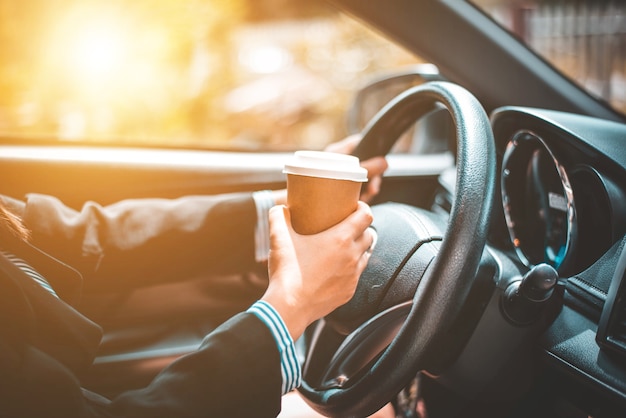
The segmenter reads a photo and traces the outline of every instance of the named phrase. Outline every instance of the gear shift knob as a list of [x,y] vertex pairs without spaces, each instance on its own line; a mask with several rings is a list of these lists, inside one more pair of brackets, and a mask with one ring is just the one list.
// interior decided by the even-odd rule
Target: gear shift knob
[[539,264],[531,269],[521,280],[511,283],[505,291],[502,301],[502,310],[509,320],[518,325],[526,325],[530,324],[539,318],[545,304],[549,299],[553,292],[558,280],[558,274],[554,268],[547,264]]
[[547,264],[539,264],[530,270],[523,278],[519,286],[520,293],[530,300],[536,302],[540,302],[548,299],[552,294],[555,286],[558,280],[558,274],[554,268]]

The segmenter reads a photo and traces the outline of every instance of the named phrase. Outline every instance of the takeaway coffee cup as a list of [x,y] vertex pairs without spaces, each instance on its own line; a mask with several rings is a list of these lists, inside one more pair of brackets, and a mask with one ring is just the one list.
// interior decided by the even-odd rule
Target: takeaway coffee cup
[[353,156],[335,153],[319,151],[297,151],[291,160],[285,166],[283,172],[287,174],[287,206],[290,212],[291,219],[294,230],[301,234],[314,234],[330,228],[340,222],[356,210],[362,183],[367,181],[367,170],[361,167],[358,158]]

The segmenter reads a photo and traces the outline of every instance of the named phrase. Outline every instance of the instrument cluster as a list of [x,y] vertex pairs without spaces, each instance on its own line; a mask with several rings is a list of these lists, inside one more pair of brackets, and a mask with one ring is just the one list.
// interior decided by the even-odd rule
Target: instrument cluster
[[[504,220],[503,230],[519,259],[530,268],[541,263],[552,265],[563,276],[580,273],[599,259],[626,231],[626,181],[621,176],[623,162],[621,157],[622,147],[602,149],[595,146],[605,144],[599,140],[614,136],[617,143],[626,145],[624,132],[612,131],[613,126],[608,126],[606,138],[602,137],[604,125],[592,131],[595,138],[587,138],[574,133],[581,130],[567,128],[548,117],[539,118],[531,111],[508,110],[496,116],[494,128],[500,155],[500,170],[499,185],[501,196],[501,209]],[[573,118],[574,122],[582,126],[590,121]],[[611,155],[611,149],[616,151]]]

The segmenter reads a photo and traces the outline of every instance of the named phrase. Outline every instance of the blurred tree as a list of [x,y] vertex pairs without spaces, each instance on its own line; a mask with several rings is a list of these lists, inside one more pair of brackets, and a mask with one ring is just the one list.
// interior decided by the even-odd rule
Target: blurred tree
[[[62,114],[82,114],[86,121],[84,135],[97,135],[94,113],[108,114],[110,122],[122,130],[111,133],[136,138],[160,132],[164,134],[181,133],[187,122],[187,110],[171,103],[180,103],[220,88],[227,80],[210,76],[219,70],[223,74],[230,73],[224,68],[207,68],[228,64],[231,52],[226,41],[244,15],[243,2],[228,0],[106,0],[24,0],[20,1],[0,0],[0,122],[0,126],[10,124],[14,130],[18,127],[24,132],[39,132],[43,129],[46,133],[63,118]],[[211,58],[204,65],[201,93],[190,86],[190,66],[201,49]],[[21,109],[46,109],[38,115],[25,119],[27,127],[17,119]]]
[[[5,136],[54,139],[174,146],[225,147],[238,146],[294,148],[299,147],[320,147],[343,136],[344,113],[354,90],[372,73],[385,68],[417,62],[414,58],[358,23],[341,15],[322,1],[244,0],[0,0],[0,130]],[[242,112],[232,110],[224,103],[239,86],[249,86],[258,81],[263,88],[245,90],[244,98],[263,104]],[[273,74],[258,70],[275,64],[276,54],[285,59],[285,66],[273,68]]]

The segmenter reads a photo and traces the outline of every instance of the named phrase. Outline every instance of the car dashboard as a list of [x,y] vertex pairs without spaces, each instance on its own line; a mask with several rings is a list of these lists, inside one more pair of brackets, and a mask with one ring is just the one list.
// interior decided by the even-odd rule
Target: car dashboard
[[559,311],[539,339],[541,358],[549,372],[550,379],[545,380],[541,402],[567,403],[569,407],[592,416],[604,411],[625,410],[626,400],[626,250],[626,125],[575,114],[521,107],[505,107],[494,111],[491,118],[498,157],[498,182],[489,240],[491,246],[502,249],[529,268],[542,263],[549,264],[558,271],[562,290]]

